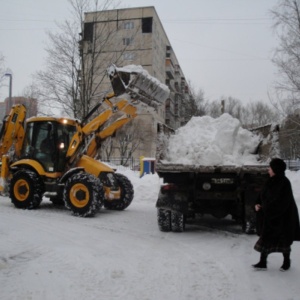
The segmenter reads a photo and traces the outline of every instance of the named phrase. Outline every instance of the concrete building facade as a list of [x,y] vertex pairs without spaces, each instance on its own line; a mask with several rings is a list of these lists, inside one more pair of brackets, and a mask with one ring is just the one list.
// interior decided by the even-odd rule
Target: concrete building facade
[[[97,49],[93,43],[97,42],[100,48],[101,38],[101,33],[105,39],[105,34],[111,34],[111,38],[101,45],[101,52],[98,59],[103,68],[107,68],[112,62],[119,67],[127,65],[140,65],[145,69],[153,76],[169,87],[170,91],[170,95],[165,104],[158,109],[155,115],[145,112],[141,117],[144,123],[146,122],[152,138],[149,138],[149,142],[136,152],[136,155],[155,156],[157,126],[157,122],[162,123],[173,129],[176,129],[186,123],[191,115],[187,110],[189,106],[187,105],[192,97],[189,87],[169,40],[154,7],[150,6],[124,9],[120,9],[86,13],[83,26],[81,46],[84,53],[86,54],[93,49]],[[110,85],[109,81],[102,83],[102,89],[110,88],[104,84]],[[87,61],[89,56],[83,55]]]
[[22,97],[10,97],[12,98],[7,98],[3,101],[5,102],[0,102],[0,122],[2,123],[4,117],[9,114],[10,111],[12,106],[16,104],[23,104],[26,108],[26,118],[32,117],[37,115],[37,100],[32,98]]

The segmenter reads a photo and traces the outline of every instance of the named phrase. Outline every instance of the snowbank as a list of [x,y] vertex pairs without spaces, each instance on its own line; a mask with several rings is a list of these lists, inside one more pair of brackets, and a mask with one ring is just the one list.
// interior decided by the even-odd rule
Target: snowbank
[[135,171],[127,170],[118,170],[117,169],[118,173],[122,173],[124,175],[128,178],[129,178],[134,187],[134,201],[145,202],[151,203],[155,204],[159,193],[159,189],[161,184],[163,183],[161,177],[160,179],[157,173],[153,174],[147,174],[140,178],[140,173]]
[[240,121],[226,113],[215,119],[208,116],[198,117],[194,117],[184,126],[178,129],[174,135],[170,137],[166,160],[170,162],[177,163],[197,165],[236,165],[259,164],[257,160],[257,155],[253,154],[259,143],[259,136],[255,135],[249,131],[242,128]]

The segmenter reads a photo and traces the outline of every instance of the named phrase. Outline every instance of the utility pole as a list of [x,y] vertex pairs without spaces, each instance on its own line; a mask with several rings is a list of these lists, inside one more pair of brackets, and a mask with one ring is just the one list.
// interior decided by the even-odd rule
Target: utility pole
[[10,105],[12,105],[11,100],[12,102],[12,74],[7,72],[7,73],[4,74],[4,76],[8,76],[9,78],[9,101]]
[[221,114],[224,114],[225,110],[225,100],[221,100]]

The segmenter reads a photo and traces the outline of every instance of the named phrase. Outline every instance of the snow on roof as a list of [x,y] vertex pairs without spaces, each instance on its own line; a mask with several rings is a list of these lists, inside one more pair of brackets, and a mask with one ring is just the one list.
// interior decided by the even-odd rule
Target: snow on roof
[[241,127],[241,124],[239,120],[226,113],[215,119],[208,116],[198,117],[194,117],[184,126],[178,129],[174,135],[170,137],[169,143],[166,156],[166,160],[173,163],[177,163],[208,166],[209,165],[246,165],[259,164],[257,155],[253,154],[255,151],[260,141],[260,137]]

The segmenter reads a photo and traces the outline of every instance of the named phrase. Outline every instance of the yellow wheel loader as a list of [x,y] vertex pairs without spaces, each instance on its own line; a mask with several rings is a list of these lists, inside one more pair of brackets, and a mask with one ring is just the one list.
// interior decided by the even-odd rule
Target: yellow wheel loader
[[[0,136],[1,175],[0,180],[0,193],[9,195],[16,208],[33,209],[39,206],[43,197],[48,197],[55,204],[63,204],[77,216],[86,217],[95,215],[102,206],[114,210],[123,210],[129,206],[133,198],[134,193],[132,184],[124,175],[116,173],[113,169],[97,159],[97,154],[103,140],[112,135],[122,126],[137,116],[137,109],[140,104],[155,107],[165,101],[169,93],[168,88],[152,77],[144,69],[119,68],[113,65],[107,70],[113,89],[113,93],[106,95],[81,122],[66,118],[44,117],[33,117],[26,120],[26,108],[22,105],[13,106],[9,115],[4,118]],[[100,108],[101,112],[97,113]]]

